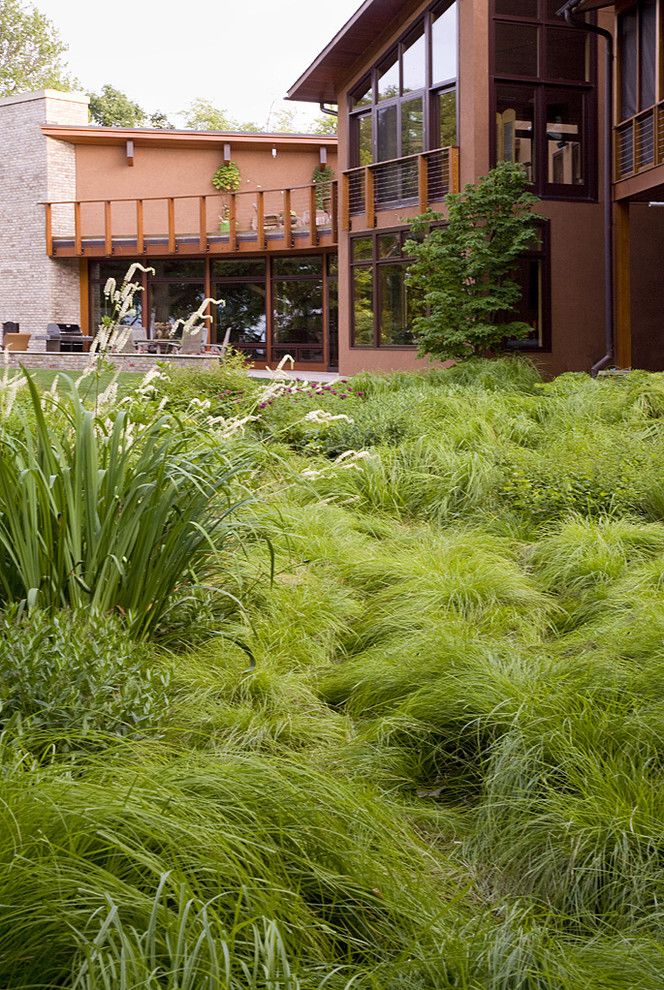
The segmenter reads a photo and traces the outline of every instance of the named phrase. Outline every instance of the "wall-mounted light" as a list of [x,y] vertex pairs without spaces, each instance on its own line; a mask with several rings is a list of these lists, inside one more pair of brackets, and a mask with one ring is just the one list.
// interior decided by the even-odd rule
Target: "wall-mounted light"
[[327,162],[327,148],[325,147],[321,147],[320,150],[320,161],[321,165],[325,165]]
[[224,143],[224,151],[223,153],[224,157],[224,161],[229,162],[231,159],[231,145],[228,143]]
[[127,140],[126,144],[126,148],[127,166],[134,166],[134,140]]
[[275,158],[276,158],[278,153],[276,147],[273,147],[272,150],[272,157]]

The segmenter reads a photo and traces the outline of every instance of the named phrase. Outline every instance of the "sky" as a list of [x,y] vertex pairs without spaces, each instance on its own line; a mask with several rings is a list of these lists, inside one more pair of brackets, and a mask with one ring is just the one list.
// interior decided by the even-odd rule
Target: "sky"
[[31,0],[54,24],[69,47],[68,64],[84,90],[98,91],[105,82],[119,88],[150,113],[160,109],[177,125],[179,113],[200,96],[239,120],[251,120],[268,130],[269,115],[292,105],[298,109],[298,123],[302,125],[319,115],[317,105],[281,103],[287,90],[360,5],[361,0],[335,0],[330,4],[299,0],[114,0],[110,5],[83,0]]

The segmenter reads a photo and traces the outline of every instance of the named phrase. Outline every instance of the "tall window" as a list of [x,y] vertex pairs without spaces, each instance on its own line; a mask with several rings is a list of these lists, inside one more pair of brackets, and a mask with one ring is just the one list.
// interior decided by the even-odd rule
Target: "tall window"
[[372,70],[351,95],[350,106],[351,138],[351,167],[416,155],[422,152],[456,144],[457,10],[457,3],[447,1],[434,6]]
[[323,257],[319,256],[281,257],[274,259],[272,270],[273,321],[273,335],[272,352],[277,360],[289,353],[298,361],[322,362],[324,358],[324,318]]
[[266,268],[266,261],[262,258],[218,260],[212,261],[212,293],[214,298],[224,300],[224,305],[219,307],[215,316],[216,341],[222,342],[229,331],[229,342],[255,360],[267,359]]
[[560,198],[588,198],[594,194],[596,184],[594,46],[586,32],[566,25],[556,14],[560,0],[494,0],[492,69],[496,126],[495,130],[494,159],[521,162],[534,189],[539,195]]
[[619,46],[619,111],[620,121],[625,120],[653,106],[657,101],[657,0],[640,0],[637,4],[620,14],[617,18]]
[[408,264],[413,260],[405,255],[404,246],[406,239],[411,236],[409,230],[375,232],[351,239],[352,313],[353,317],[352,340],[353,347],[413,346],[413,338],[411,327],[413,315],[413,303],[405,278]]

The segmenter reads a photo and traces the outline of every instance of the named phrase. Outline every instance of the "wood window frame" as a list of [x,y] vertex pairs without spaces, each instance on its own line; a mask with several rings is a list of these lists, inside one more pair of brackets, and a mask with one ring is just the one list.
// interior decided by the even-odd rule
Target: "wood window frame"
[[[406,157],[401,154],[401,104],[421,96],[423,103],[423,151],[431,151],[439,148],[433,103],[439,91],[458,90],[459,34],[457,21],[456,51],[457,73],[453,79],[433,80],[432,33],[433,20],[460,0],[438,0],[406,29],[394,45],[378,59],[349,93],[347,107],[349,123],[349,168],[359,167],[359,129],[354,122],[360,117],[370,115],[372,123],[372,163],[380,161],[377,156],[378,144],[377,124],[378,110],[393,103],[397,104],[397,158]],[[425,84],[419,89],[403,93],[403,50],[419,31],[422,27],[425,41]],[[399,70],[399,95],[383,100],[378,100],[378,81],[381,70],[396,53]],[[369,88],[372,94],[372,101],[361,106],[354,105],[355,100]],[[459,107],[457,98],[456,112],[457,116],[456,127],[458,135],[459,123]]]
[[[655,103],[641,107],[641,74],[639,70],[641,41],[641,5],[638,0],[623,0],[615,4],[615,77],[614,126],[624,125],[657,106],[664,98],[664,12],[661,0],[657,0],[656,7]],[[633,10],[637,12],[636,48],[636,113],[623,118],[621,113],[622,93],[622,69],[623,65],[619,21],[621,16]]]
[[[538,0],[537,17],[521,17],[496,13],[496,0],[490,0],[489,93],[491,115],[489,142],[491,166],[497,164],[497,131],[495,119],[498,86],[530,87],[534,92],[533,146],[534,150],[534,181],[529,188],[542,199],[597,202],[598,193],[597,59],[596,38],[587,35],[587,79],[583,81],[550,78],[546,75],[547,27],[573,31],[562,19],[548,15],[547,0]],[[548,180],[548,153],[546,137],[546,108],[553,94],[582,93],[582,162],[584,181],[580,185],[557,184]],[[538,75],[533,77],[496,72],[496,39],[495,24],[500,22],[521,23],[538,26]]]
[[[412,237],[411,228],[398,227],[378,228],[372,231],[359,232],[349,238],[350,262],[350,347],[354,350],[381,350],[414,352],[418,344],[381,344],[379,281],[378,274],[381,267],[397,263],[406,268],[414,259],[401,253],[399,257],[380,258],[378,238],[384,235],[397,234],[400,238],[402,252],[406,240]],[[372,276],[373,343],[369,344],[355,344],[355,287],[354,272],[356,268],[371,269]],[[353,261],[353,242],[365,239],[372,240],[371,258]]]
[[524,258],[539,260],[541,267],[540,298],[541,324],[541,342],[535,342],[527,340],[507,341],[507,349],[528,354],[542,354],[551,353],[552,347],[551,277],[550,221],[544,218],[538,222],[539,240],[539,246],[533,248],[525,253]]

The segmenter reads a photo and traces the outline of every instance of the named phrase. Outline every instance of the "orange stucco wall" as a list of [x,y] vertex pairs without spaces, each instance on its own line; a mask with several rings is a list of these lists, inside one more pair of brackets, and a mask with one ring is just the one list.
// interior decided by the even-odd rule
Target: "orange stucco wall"
[[[207,195],[208,230],[213,233],[228,198],[217,193],[211,183],[211,177],[222,162],[224,141],[220,140],[219,147],[203,148],[147,147],[136,144],[133,167],[128,165],[125,146],[80,144],[76,148],[77,180],[77,198],[81,200],[145,199],[145,233],[163,233],[166,228],[166,197],[192,197],[175,203],[177,231],[181,233],[197,231],[199,222],[199,196]],[[299,147],[292,150],[279,149],[275,159],[270,148],[248,150],[231,141],[231,154],[241,173],[241,185],[238,191],[238,220],[248,226],[256,201],[256,190],[265,190],[265,213],[277,212],[284,207],[280,189],[310,186],[313,171],[320,161],[319,147]],[[115,235],[136,234],[136,209],[133,203],[113,204],[113,230]],[[103,204],[82,205],[81,221],[84,236],[93,236],[103,230]],[[292,210],[301,215],[310,205],[308,187],[292,193]],[[322,137],[320,147],[327,147],[327,164],[337,173],[336,153]]]

